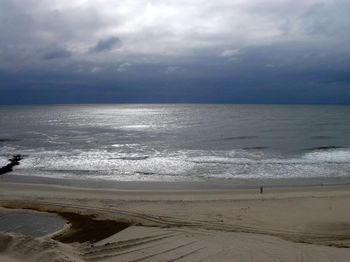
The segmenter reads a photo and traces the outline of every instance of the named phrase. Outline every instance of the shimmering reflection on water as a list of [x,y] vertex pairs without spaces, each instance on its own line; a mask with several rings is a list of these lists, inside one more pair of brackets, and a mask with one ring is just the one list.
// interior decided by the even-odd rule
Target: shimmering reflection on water
[[350,131],[350,106],[229,105],[78,105],[66,106],[0,107],[0,165],[6,165],[8,158],[13,154],[22,154],[26,157],[14,171],[19,174],[66,178],[128,180],[160,180],[164,181],[193,180],[200,180],[212,178],[273,178],[350,176],[350,142],[348,135]]

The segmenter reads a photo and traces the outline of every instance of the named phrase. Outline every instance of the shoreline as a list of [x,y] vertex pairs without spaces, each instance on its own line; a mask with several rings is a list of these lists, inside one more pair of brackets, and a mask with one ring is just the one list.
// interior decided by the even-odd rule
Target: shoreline
[[200,181],[120,181],[114,180],[92,179],[55,178],[39,176],[23,175],[16,174],[15,171],[9,174],[4,174],[0,176],[0,183],[3,182],[31,184],[64,186],[80,188],[96,188],[110,190],[148,190],[152,191],[157,190],[173,191],[180,190],[224,190],[247,189],[260,189],[260,187],[269,188],[307,187],[330,186],[335,186],[350,185],[350,177],[341,176],[337,177],[321,177],[287,178],[265,179],[207,179]]

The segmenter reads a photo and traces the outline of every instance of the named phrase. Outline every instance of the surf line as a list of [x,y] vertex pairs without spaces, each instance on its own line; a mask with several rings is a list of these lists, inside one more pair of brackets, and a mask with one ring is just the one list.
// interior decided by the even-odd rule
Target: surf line
[[13,156],[10,160],[9,158],[10,163],[5,166],[1,167],[0,170],[0,175],[11,172],[13,171],[13,167],[20,164],[20,160],[24,159],[22,158],[24,157],[19,154],[15,155],[13,155]]

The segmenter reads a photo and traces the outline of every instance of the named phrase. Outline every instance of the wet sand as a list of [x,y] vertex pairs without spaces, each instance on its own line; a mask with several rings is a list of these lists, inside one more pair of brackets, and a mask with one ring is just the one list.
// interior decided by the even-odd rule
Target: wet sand
[[[49,243],[56,258],[78,261],[92,260],[103,261],[131,261],[135,260],[148,261],[231,261],[235,259],[241,261],[350,261],[350,255],[350,196],[350,185],[326,186],[278,187],[264,187],[264,194],[259,193],[260,188],[204,189],[189,189],[164,190],[159,183],[149,183],[150,187],[141,189],[139,184],[127,190],[64,186],[1,181],[0,186],[1,193],[0,206],[8,208],[20,208],[59,213],[80,214],[82,219],[76,219],[81,222],[88,217],[98,220],[116,221],[125,225],[125,229],[102,240],[94,238],[93,234],[88,234],[89,242],[79,241],[65,244],[53,239],[49,236],[38,239],[33,238],[25,243]],[[21,260],[25,256],[27,260],[37,261],[40,253],[44,259],[46,250],[38,248],[34,255],[19,244],[24,238],[10,233],[11,243],[19,248],[15,249],[4,241],[10,234],[1,234],[0,241],[1,255]],[[74,226],[65,230],[74,230]]]

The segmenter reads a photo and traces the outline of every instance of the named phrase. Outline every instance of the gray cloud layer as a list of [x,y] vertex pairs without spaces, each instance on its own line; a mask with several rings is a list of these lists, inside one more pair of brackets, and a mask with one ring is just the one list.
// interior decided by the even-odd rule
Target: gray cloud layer
[[54,45],[50,47],[49,47],[45,50],[41,51],[43,52],[43,58],[46,60],[56,59],[63,58],[68,58],[72,56],[72,52],[63,47],[62,47]]
[[346,0],[308,0],[302,1],[282,0],[260,0],[174,1],[167,0],[139,1],[122,0],[118,1],[56,0],[48,1],[22,0],[0,1],[0,77],[2,93],[9,96],[13,90],[27,88],[26,90],[38,88],[42,93],[70,86],[73,93],[81,86],[89,87],[91,94],[101,94],[101,82],[106,86],[105,93],[114,94],[106,97],[131,99],[138,94],[148,94],[153,92],[158,101],[174,98],[179,102],[198,95],[204,100],[218,101],[240,97],[246,102],[249,95],[253,96],[264,90],[273,100],[284,101],[282,97],[287,94],[289,98],[301,101],[308,96],[310,101],[350,102],[348,88],[350,81],[348,77],[350,65],[350,35],[348,31],[350,24],[350,2]]

